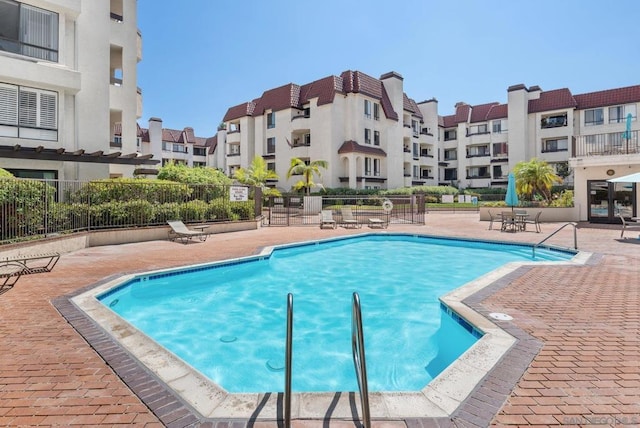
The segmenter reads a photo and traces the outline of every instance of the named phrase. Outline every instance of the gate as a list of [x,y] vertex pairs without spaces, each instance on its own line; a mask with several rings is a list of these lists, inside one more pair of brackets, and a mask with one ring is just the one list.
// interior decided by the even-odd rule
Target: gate
[[341,208],[349,207],[358,223],[368,225],[371,219],[380,219],[386,224],[424,224],[426,211],[424,194],[414,195],[386,196],[311,196],[287,195],[269,198],[266,226],[320,226],[320,211],[325,210],[331,210],[332,214],[338,225],[342,222]]

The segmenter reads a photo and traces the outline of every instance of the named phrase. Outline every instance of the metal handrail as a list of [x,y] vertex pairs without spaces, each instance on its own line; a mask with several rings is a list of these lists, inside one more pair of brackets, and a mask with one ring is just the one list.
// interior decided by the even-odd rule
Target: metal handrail
[[285,360],[285,375],[284,398],[284,424],[285,428],[290,428],[291,422],[291,384],[292,362],[292,344],[293,322],[293,297],[291,293],[288,293],[287,298],[287,310],[286,333]]
[[363,428],[370,428],[371,426],[367,378],[365,352],[360,301],[357,291],[353,293],[352,318],[352,343],[353,359],[360,393],[363,423]]
[[574,229],[573,228],[574,236],[574,249],[577,249],[577,223],[569,222],[564,224],[552,233],[539,242],[535,244],[532,248],[532,255],[534,259],[535,257],[535,252],[536,248],[567,226],[572,225]]

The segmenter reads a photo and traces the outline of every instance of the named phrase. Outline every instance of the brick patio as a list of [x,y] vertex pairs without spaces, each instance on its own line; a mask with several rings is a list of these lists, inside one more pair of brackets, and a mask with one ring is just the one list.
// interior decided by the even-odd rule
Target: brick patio
[[[640,425],[640,284],[640,239],[619,240],[619,227],[581,225],[578,229],[578,249],[595,253],[586,266],[551,266],[527,267],[480,292],[464,302],[481,313],[503,312],[515,317],[511,322],[495,322],[521,340],[483,381],[452,417],[444,420],[414,419],[403,421],[376,421],[375,426],[424,426],[589,425]],[[156,390],[138,377],[137,367],[125,373],[117,364],[127,357],[117,357],[110,365],[87,342],[64,318],[53,303],[87,286],[120,274],[251,255],[268,245],[358,233],[364,230],[321,230],[316,227],[291,227],[213,235],[205,242],[186,245],[165,241],[90,248],[63,255],[53,273],[24,276],[14,288],[0,295],[0,426],[70,425],[183,426],[199,422],[162,403],[171,401],[164,390]],[[427,226],[391,226],[389,231],[408,232],[526,242],[537,242],[561,225],[543,224],[543,234],[529,232],[510,234],[487,229],[488,223],[478,221],[477,213],[433,213],[427,215]],[[572,230],[569,226],[552,238],[550,244],[572,246]],[[325,426],[327,421],[295,421],[296,427]],[[354,421],[331,421],[330,426],[354,426]],[[102,341],[104,349],[112,349],[109,341]],[[236,425],[219,421],[218,426]],[[126,376],[132,373],[136,383]]]

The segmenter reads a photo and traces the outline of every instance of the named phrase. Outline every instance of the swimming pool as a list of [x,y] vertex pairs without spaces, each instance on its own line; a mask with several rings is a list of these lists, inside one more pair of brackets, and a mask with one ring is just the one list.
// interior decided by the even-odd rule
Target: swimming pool
[[[99,296],[100,301],[231,393],[281,391],[283,383],[285,296],[290,291],[295,297],[294,352],[294,391],[343,391],[356,390],[350,344],[350,295],[357,290],[362,301],[370,391],[419,391],[478,339],[481,333],[439,303],[438,297],[511,261],[531,261],[532,251],[530,246],[391,234],[376,234],[281,248],[266,256],[181,270],[139,276]],[[573,253],[537,249],[536,260],[569,260]],[[190,316],[195,322],[186,322]]]

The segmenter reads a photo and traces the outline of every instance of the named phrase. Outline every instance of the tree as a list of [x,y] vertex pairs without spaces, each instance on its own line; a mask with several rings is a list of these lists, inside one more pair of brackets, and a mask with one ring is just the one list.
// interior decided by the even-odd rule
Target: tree
[[293,189],[298,190],[306,189],[306,195],[309,195],[312,187],[318,186],[323,188],[322,184],[315,184],[312,176],[317,175],[319,179],[321,176],[320,168],[327,169],[328,167],[328,162],[323,160],[318,160],[311,162],[307,165],[302,159],[292,157],[290,167],[287,173],[287,178],[289,178],[293,175],[302,175],[303,179],[294,184]]
[[523,195],[525,199],[531,200],[540,197],[546,201],[551,201],[551,189],[554,183],[561,183],[562,179],[556,174],[554,170],[546,161],[534,158],[529,161],[522,161],[516,164],[514,168],[514,173],[516,180],[516,189],[518,194]]
[[263,197],[275,196],[273,197],[281,196],[280,192],[277,189],[268,187],[266,184],[268,180],[276,180],[280,177],[273,170],[269,170],[263,156],[256,155],[252,161],[251,165],[247,168],[240,168],[234,172],[234,177],[241,183],[262,188]]

